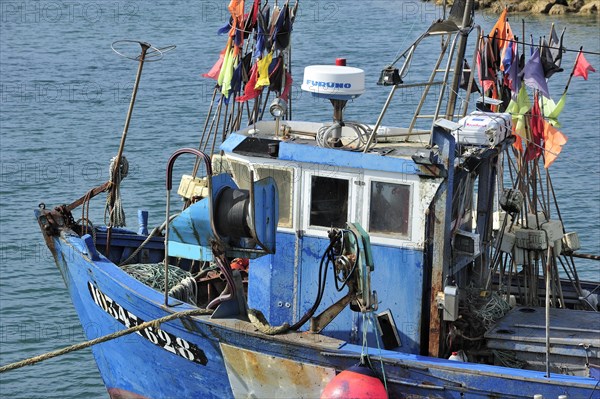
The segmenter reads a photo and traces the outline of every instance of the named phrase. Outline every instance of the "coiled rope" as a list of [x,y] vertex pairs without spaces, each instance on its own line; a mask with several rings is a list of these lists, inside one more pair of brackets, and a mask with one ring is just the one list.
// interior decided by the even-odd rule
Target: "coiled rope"
[[151,327],[156,329],[160,327],[160,324],[186,317],[204,315],[209,315],[214,312],[209,309],[193,309],[179,312],[150,321],[110,334],[91,340],[83,342],[54,351],[0,367],[0,373],[20,368],[31,365],[56,357],[72,352],[87,348],[92,346],[122,337],[145,329]]
[[[109,171],[109,180],[114,186],[114,190],[109,190],[107,197],[104,215],[104,222],[107,226],[118,227],[122,227],[126,225],[125,213],[122,205],[120,189],[120,185],[122,181],[128,174],[129,164],[126,158],[122,155],[120,163],[118,168],[115,168],[116,157],[113,157],[110,162]],[[107,214],[109,220],[107,223]]]
[[368,138],[371,133],[371,129],[366,125],[359,122],[349,121],[345,121],[342,123],[337,121],[329,126],[323,126],[318,130],[316,138],[318,145],[325,148],[335,148],[333,144],[330,141],[335,131],[344,127],[348,127],[354,134],[354,138],[349,142],[345,144],[342,148],[354,151],[362,151],[365,147],[368,141]]

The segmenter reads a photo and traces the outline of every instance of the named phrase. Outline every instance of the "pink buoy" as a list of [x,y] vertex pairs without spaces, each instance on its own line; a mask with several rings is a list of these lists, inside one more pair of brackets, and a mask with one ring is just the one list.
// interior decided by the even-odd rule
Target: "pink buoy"
[[370,368],[358,365],[343,371],[334,377],[327,385],[321,395],[321,399],[344,399],[348,398],[359,399],[388,399],[388,395],[382,382]]

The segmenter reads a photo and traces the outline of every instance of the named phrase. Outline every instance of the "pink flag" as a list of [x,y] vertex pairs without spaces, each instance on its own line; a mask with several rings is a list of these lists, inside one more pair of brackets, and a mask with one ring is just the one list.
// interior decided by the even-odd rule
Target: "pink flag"
[[208,73],[206,73],[202,74],[203,77],[210,78],[215,80],[219,80],[218,79],[224,60],[225,54],[225,50],[222,50],[220,54],[219,58],[217,61]]
[[588,71],[594,72],[596,71],[589,63],[585,58],[581,50],[578,54],[576,64],[574,69],[573,76],[582,76],[586,81],[588,78]]

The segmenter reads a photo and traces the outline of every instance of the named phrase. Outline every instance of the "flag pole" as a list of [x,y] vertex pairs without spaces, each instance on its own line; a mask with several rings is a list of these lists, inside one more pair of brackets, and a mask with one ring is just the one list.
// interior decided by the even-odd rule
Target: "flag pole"
[[575,71],[580,55],[582,54],[583,46],[581,46],[576,58],[576,59],[571,72],[564,90],[563,95],[566,94]]
[[524,57],[525,53],[525,42],[526,38],[525,31],[525,21],[526,20],[522,19],[522,36],[523,40],[522,45],[522,53],[521,53]]

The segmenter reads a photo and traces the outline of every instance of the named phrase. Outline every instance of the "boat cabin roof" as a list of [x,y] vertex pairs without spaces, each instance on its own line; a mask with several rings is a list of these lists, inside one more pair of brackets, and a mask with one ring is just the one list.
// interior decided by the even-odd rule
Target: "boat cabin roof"
[[[280,130],[283,134],[275,135],[276,123],[272,121],[260,121],[241,130],[231,135],[223,142],[221,149],[226,153],[246,157],[265,158],[287,162],[310,163],[356,169],[373,170],[409,174],[419,174],[423,172],[411,157],[420,151],[429,151],[428,147],[430,135],[428,131],[414,131],[409,136],[407,128],[399,128],[381,127],[376,141],[366,154],[351,147],[333,148],[320,146],[316,138],[319,130],[329,125],[324,123],[289,121],[282,121]],[[348,138],[352,134],[351,130],[345,126],[342,130],[342,139]]]

